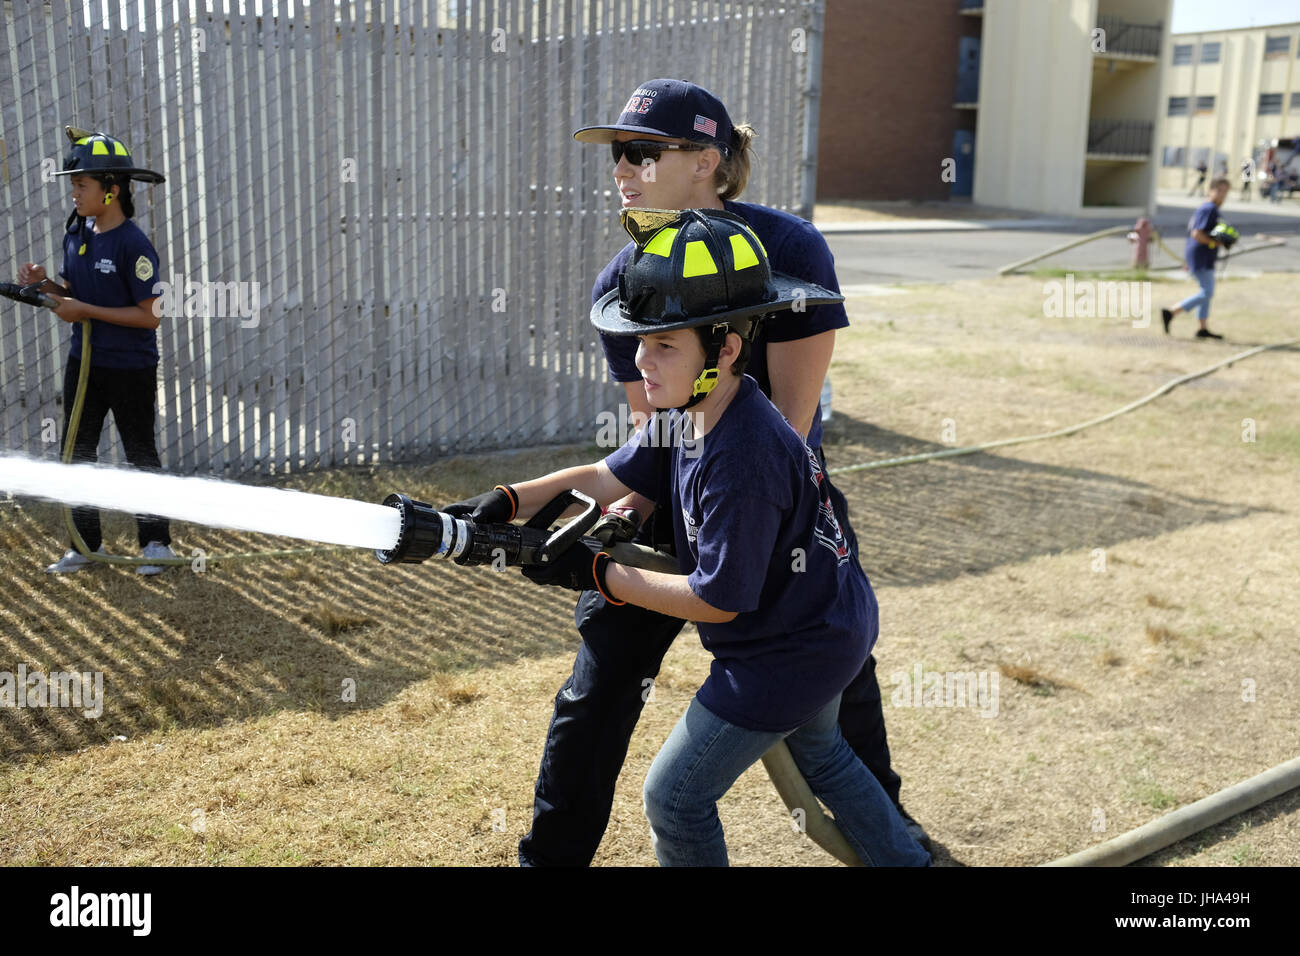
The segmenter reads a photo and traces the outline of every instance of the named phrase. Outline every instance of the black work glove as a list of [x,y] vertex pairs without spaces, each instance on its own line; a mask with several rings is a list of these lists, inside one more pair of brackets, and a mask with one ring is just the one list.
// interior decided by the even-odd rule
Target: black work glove
[[467,518],[475,524],[498,524],[512,521],[517,512],[518,496],[509,485],[498,485],[493,490],[459,502],[448,505],[440,510],[455,517]]
[[611,559],[601,551],[599,543],[586,539],[581,539],[546,565],[536,565],[526,566],[521,569],[524,576],[535,583],[563,587],[575,591],[598,590],[611,604],[624,604],[611,598],[604,581],[605,572]]

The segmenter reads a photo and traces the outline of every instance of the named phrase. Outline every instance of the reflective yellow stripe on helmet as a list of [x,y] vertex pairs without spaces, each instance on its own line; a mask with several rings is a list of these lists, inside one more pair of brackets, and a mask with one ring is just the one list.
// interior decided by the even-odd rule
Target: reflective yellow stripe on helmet
[[683,276],[685,278],[718,273],[718,268],[704,241],[696,240],[687,243],[684,258]]
[[677,228],[665,228],[658,231],[646,245],[642,251],[646,253],[660,256],[666,258],[670,258],[672,245],[679,231]]
[[730,238],[735,270],[739,271],[760,264],[751,244],[740,234],[733,233]]
[[109,155],[107,144],[102,140],[97,140],[92,143],[92,155]]
[[116,155],[125,156],[129,157],[131,155],[124,144],[117,140],[113,141],[114,151]]

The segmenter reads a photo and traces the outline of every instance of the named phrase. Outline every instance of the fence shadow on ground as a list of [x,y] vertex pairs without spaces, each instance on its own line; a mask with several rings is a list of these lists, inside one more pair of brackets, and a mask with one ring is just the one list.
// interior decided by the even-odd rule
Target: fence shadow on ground
[[[863,567],[876,585],[922,586],[1044,555],[1080,550],[1106,549],[1126,541],[1152,537],[1203,522],[1235,520],[1259,510],[1171,492],[1139,482],[1086,469],[1042,465],[991,454],[979,453],[931,462],[836,475],[832,479],[847,497]],[[829,468],[938,450],[948,447],[888,430],[836,413],[826,433],[826,452]]]

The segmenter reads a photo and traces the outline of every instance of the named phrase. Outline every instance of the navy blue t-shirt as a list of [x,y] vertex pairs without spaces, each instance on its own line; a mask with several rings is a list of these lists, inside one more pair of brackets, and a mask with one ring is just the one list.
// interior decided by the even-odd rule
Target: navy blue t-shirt
[[[133,306],[158,295],[153,291],[160,261],[152,243],[130,218],[116,227],[103,233],[95,233],[89,226],[80,232],[68,232],[64,238],[64,260],[61,272],[76,298],[89,304],[112,308]],[[155,367],[159,361],[155,330],[122,326],[92,318],[91,366],[121,369],[141,369]],[[78,360],[81,356],[81,323],[72,323],[70,355]]]
[[[772,269],[813,282],[833,291],[839,292],[833,258],[823,236],[811,223],[785,212],[755,204],[724,201],[726,210],[746,220],[765,248]],[[808,307],[803,313],[790,310],[775,313],[763,322],[759,342],[752,348],[746,371],[758,381],[765,394],[771,395],[764,342],[793,341],[849,325],[843,303]],[[638,382],[642,377],[634,362],[638,341],[635,336],[600,336],[613,382]],[[607,264],[594,282],[592,303],[616,287],[618,279],[635,249],[635,243],[629,243]],[[820,448],[822,437],[820,407],[814,415],[809,437],[810,447]]]
[[[703,646],[715,655],[709,677],[696,695],[702,704],[721,718],[747,729],[775,732],[793,730],[814,716],[857,675],[878,634],[878,609],[869,581],[846,542],[831,505],[827,486],[816,455],[749,376],[745,376],[735,397],[706,437],[673,442],[670,501],[679,565],[695,595],[720,610],[739,612],[731,622],[697,624]],[[658,413],[644,429],[604,460],[617,480],[654,501],[660,498],[653,441],[656,419],[666,416],[678,438],[686,417],[676,410]]]
[[1194,271],[1213,269],[1219,252],[1202,244],[1192,237],[1192,231],[1199,229],[1208,234],[1214,229],[1218,222],[1218,206],[1212,201],[1207,201],[1196,209],[1188,224],[1188,237],[1185,248],[1185,258],[1190,269]]

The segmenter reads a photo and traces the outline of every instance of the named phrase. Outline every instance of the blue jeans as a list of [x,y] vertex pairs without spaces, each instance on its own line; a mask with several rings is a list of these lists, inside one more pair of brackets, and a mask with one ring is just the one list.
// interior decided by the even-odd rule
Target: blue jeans
[[728,860],[723,831],[717,812],[717,801],[749,767],[782,738],[814,794],[832,811],[838,826],[865,866],[927,866],[931,857],[912,839],[890,797],[847,745],[837,726],[838,696],[809,722],[787,733],[746,730],[719,718],[694,698],[653,762],[644,785],[644,799],[654,850],[661,866],[727,866]]
[[1213,296],[1215,287],[1215,277],[1214,268],[1199,270],[1192,270],[1191,274],[1200,287],[1198,293],[1180,302],[1178,308],[1189,312],[1194,308],[1198,308],[1198,318],[1202,320],[1208,319],[1210,301]]

